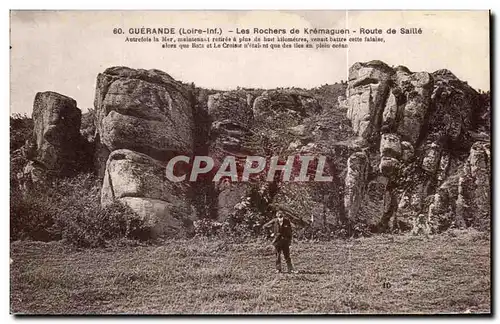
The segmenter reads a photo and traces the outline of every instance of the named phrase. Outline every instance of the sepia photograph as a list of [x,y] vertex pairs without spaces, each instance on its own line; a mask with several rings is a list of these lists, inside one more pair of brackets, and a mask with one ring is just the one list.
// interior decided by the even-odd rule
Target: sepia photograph
[[472,316],[492,314],[492,207],[490,37],[491,12],[484,10],[389,10],[153,10],[10,10],[10,234],[9,249],[10,315],[27,315],[451,315]]

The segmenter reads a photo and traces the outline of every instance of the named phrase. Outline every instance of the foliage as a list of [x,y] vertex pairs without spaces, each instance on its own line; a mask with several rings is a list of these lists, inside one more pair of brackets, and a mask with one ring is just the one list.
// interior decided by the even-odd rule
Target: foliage
[[17,187],[11,188],[10,217],[10,240],[20,240],[29,239],[43,241],[56,240],[61,238],[60,233],[56,233],[51,230],[54,224],[53,216],[57,211],[50,197],[46,191],[39,190],[35,190],[29,194],[23,194]]
[[99,191],[100,185],[92,174],[81,174],[73,178],[57,179],[41,188],[36,186],[25,192],[16,187],[11,188],[11,203],[10,207],[11,221],[11,240],[28,239],[46,241],[62,239],[77,247],[96,247],[106,245],[109,240],[121,238],[147,238],[148,228],[144,228],[141,222],[129,208],[118,203],[104,208],[100,208],[100,195]]
[[10,153],[20,148],[24,145],[26,141],[33,135],[33,120],[24,114],[15,113],[10,116]]
[[[226,220],[222,222],[207,218],[199,220],[194,223],[196,235],[204,237],[215,237],[223,239],[228,239],[241,241],[246,239],[258,237],[265,233],[262,229],[262,225],[269,220],[265,215],[254,206],[244,206],[244,204],[240,203],[241,209],[238,209],[232,214]],[[250,199],[244,201],[249,203]]]
[[88,107],[88,112],[82,114],[80,132],[85,139],[90,142],[93,140],[96,130],[96,114],[95,109],[89,108]]
[[144,236],[140,234],[145,231],[130,220],[134,217],[133,212],[127,207],[117,202],[112,205],[94,210],[88,210],[88,212],[81,212],[80,206],[73,206],[58,215],[56,219],[56,224],[59,228],[63,239],[78,247],[99,247],[106,246],[108,241],[115,239],[134,237],[132,238],[143,238]]

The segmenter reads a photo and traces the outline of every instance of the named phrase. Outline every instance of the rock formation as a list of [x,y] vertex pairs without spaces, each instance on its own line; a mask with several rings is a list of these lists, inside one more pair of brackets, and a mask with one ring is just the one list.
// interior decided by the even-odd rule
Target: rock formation
[[106,166],[106,172],[103,182],[101,193],[101,205],[106,206],[117,200],[129,206],[146,226],[151,228],[153,236],[167,235],[172,236],[182,236],[192,230],[192,222],[194,218],[194,211],[188,198],[189,186],[184,182],[174,183],[165,179],[165,165],[158,161],[144,154],[125,149],[115,150],[109,155]]
[[80,133],[81,111],[77,107],[76,101],[71,98],[64,96],[54,92],[44,92],[36,94],[32,118],[34,122],[34,134],[36,141],[36,147],[37,153],[35,159],[49,170],[53,172],[63,172],[67,165],[75,160],[76,153],[73,146],[79,139]]
[[[247,208],[260,208],[259,213],[266,213],[272,205],[287,206],[305,226],[330,227],[340,223],[365,231],[388,231],[439,232],[451,226],[471,226],[489,219],[489,182],[483,185],[490,174],[486,111],[482,108],[480,94],[445,69],[433,73],[413,72],[402,66],[393,68],[380,61],[362,62],[351,66],[345,97],[341,95],[332,102],[346,117],[338,117],[334,111],[324,110],[312,93],[302,90],[249,90],[198,92],[197,97],[191,89],[159,71],[134,70],[127,68],[110,68],[98,76],[95,104],[97,115],[97,127],[103,154],[107,158],[102,200],[104,204],[116,199],[126,202],[144,218],[152,219],[158,224],[159,232],[174,232],[194,220],[193,216],[215,218],[222,222]],[[268,182],[258,179],[253,183],[236,183],[225,180],[217,183],[191,184],[191,188],[174,188],[164,183],[159,171],[174,154],[190,155],[201,152],[214,158],[217,168],[225,155],[233,155],[239,164],[249,155],[270,156],[280,154],[321,154],[329,156],[328,169],[335,177],[335,182],[327,185]],[[188,196],[192,188],[213,211],[193,212],[193,205]],[[147,181],[133,174],[143,170],[154,170],[153,180]],[[119,178],[126,179],[130,192],[121,191]],[[206,120],[200,123],[196,115],[207,114]],[[478,197],[486,197],[487,203],[478,203]],[[179,209],[184,211],[185,217],[177,217]],[[173,200],[181,202],[173,208]]]
[[[254,121],[252,108],[249,104],[248,96],[243,93],[233,92],[219,93],[209,96],[207,104],[208,112],[211,121],[210,134],[210,139],[208,155],[213,158],[218,167],[226,156],[234,156],[236,163],[240,166],[244,163],[247,155],[252,155],[252,150],[246,146],[246,138],[251,135],[250,130]],[[249,193],[250,188],[248,183],[238,182],[232,182],[228,179],[220,179],[222,180],[214,184],[215,196],[217,201],[216,206],[218,219],[224,221],[234,212],[234,206],[241,202]]]
[[[43,183],[53,175],[62,176],[79,169],[82,159],[96,156],[97,172],[102,180],[101,203],[105,206],[117,201],[127,204],[150,229],[153,236],[181,236],[193,234],[195,220],[208,219],[222,224],[239,220],[257,234],[261,222],[272,216],[275,207],[283,208],[299,227],[306,230],[361,235],[377,232],[393,232],[410,231],[415,234],[435,233],[454,227],[489,228],[491,175],[489,95],[477,92],[446,69],[432,73],[414,72],[403,66],[393,68],[380,61],[355,63],[350,69],[348,82],[308,90],[296,89],[240,89],[232,91],[206,90],[182,83],[161,71],[111,67],[98,75],[94,102],[95,124],[85,136],[95,141],[95,148],[88,155],[88,142],[79,134],[81,113],[73,99],[51,92],[37,93],[33,111],[34,128],[33,137],[20,151],[29,161],[19,176]],[[279,173],[272,182],[258,176],[246,183],[224,180],[212,182],[210,177],[201,177],[198,182],[171,183],[165,176],[165,167],[173,156],[208,155],[214,159],[216,172],[226,156],[233,156],[239,168],[248,155],[291,157],[311,156],[313,160],[320,155],[326,156],[325,172],[333,178],[333,182],[282,182]]]
[[457,216],[460,221],[464,221],[466,226],[475,226],[484,229],[490,227],[491,199],[491,167],[490,144],[485,142],[476,142],[471,147],[469,156],[463,167],[463,171],[458,184],[458,198],[456,204],[456,208]]
[[34,124],[33,135],[21,149],[24,157],[29,161],[23,171],[18,175],[21,185],[26,188],[35,183],[43,183],[53,177],[69,176],[82,169],[88,160],[89,149],[87,141],[80,135],[81,112],[77,105],[76,101],[69,97],[50,91],[37,93],[34,100],[32,119]]
[[154,235],[172,235],[191,230],[195,213],[191,204],[187,185],[174,185],[167,180],[165,174],[165,167],[171,157],[178,155],[192,156],[194,142],[193,138],[194,126],[193,110],[188,91],[184,86],[165,73],[157,70],[136,70],[124,67],[114,67],[107,69],[97,77],[96,93],[94,102],[97,118],[97,129],[100,148],[98,166],[104,176],[101,197],[102,204],[106,205],[117,199],[127,204],[143,220],[150,226]]
[[193,131],[194,125],[192,108],[187,90],[178,82],[165,73],[157,70],[135,70],[124,67],[112,67],[97,76],[96,94],[94,104],[97,115],[97,127],[101,140],[110,151],[123,148],[128,148],[161,159],[167,158],[172,154],[182,153],[187,154],[192,154],[193,146]]
[[[413,73],[404,67],[391,68],[379,60],[363,63],[356,63],[351,67],[347,92],[348,109],[347,116],[351,121],[354,132],[361,139],[360,144],[370,155],[370,164],[378,163],[378,171],[368,177],[362,173],[345,182],[348,190],[348,183],[356,183],[358,187],[369,188],[380,182],[378,176],[384,177],[387,185],[377,184],[378,189],[386,192],[384,199],[379,198],[379,206],[368,218],[373,224],[381,210],[385,210],[385,216],[380,219],[377,227],[381,230],[408,230],[416,223],[420,223],[426,218],[434,232],[463,223],[462,218],[470,225],[472,218],[489,219],[489,197],[486,193],[490,183],[479,185],[489,179],[489,156],[481,144],[472,144],[471,137],[485,127],[473,117],[481,110],[479,94],[447,70],[440,70],[431,74],[424,72]],[[356,206],[360,205],[367,206],[374,201],[363,202],[362,196],[355,199],[349,196],[345,203],[351,223],[360,219],[357,214],[361,212]],[[464,201],[477,201],[464,196],[484,196],[488,202],[479,207],[480,212],[471,217],[467,211],[470,205]],[[460,185],[451,179],[457,179],[456,173],[462,168],[464,154],[471,147],[471,152],[460,178]],[[480,172],[476,174],[469,165],[477,165]],[[483,139],[489,142],[489,137],[483,132]],[[375,159],[375,151],[378,147],[379,157]],[[353,154],[350,159],[358,156]]]

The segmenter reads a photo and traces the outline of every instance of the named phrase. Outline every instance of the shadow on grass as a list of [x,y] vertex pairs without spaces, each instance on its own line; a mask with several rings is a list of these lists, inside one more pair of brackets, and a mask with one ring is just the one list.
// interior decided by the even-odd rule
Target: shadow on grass
[[297,270],[297,274],[315,275],[327,275],[332,273],[331,271],[317,270]]

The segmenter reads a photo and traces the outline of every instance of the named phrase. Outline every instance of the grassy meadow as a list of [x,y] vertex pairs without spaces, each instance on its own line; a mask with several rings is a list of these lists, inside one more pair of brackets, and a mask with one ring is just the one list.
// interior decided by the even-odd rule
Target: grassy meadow
[[431,237],[382,235],[368,238],[322,242],[294,242],[291,247],[291,255],[299,274],[274,274],[274,250],[267,241],[253,241],[238,243],[199,238],[181,241],[165,241],[155,245],[131,246],[114,246],[107,248],[78,250],[60,242],[14,241],[11,245],[11,312],[18,314],[193,314],[219,313],[227,314],[310,313],[390,313],[394,314],[419,313],[490,313],[490,238],[488,233],[467,230],[449,232]]

